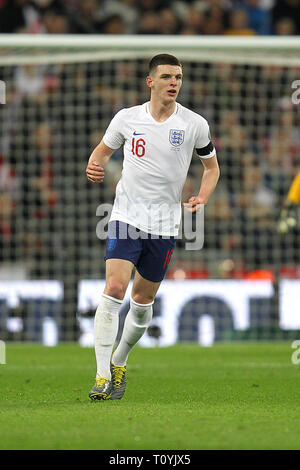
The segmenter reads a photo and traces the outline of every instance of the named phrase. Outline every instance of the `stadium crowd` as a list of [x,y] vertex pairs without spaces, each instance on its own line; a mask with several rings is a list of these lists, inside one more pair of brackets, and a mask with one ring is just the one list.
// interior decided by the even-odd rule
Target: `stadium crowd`
[[146,0],[0,0],[0,33],[61,34],[173,34],[200,35],[298,35],[300,31],[300,0],[294,0]]
[[[99,244],[105,245],[94,236],[98,219],[94,210],[99,202],[112,202],[116,185],[122,170],[122,151],[115,152],[110,162],[103,185],[92,185],[85,180],[84,166],[91,151],[100,140],[110,119],[119,109],[147,101],[148,97],[143,80],[136,81],[137,74],[146,75],[146,64],[141,61],[122,62],[113,61],[104,68],[99,64],[72,64],[64,66],[22,66],[9,68],[7,105],[1,107],[2,137],[0,151],[0,219],[2,260],[30,260],[35,276],[53,277],[64,259],[66,247],[72,251],[82,270],[87,260],[95,262],[95,270],[99,269]],[[211,123],[213,138],[219,157],[222,177],[216,191],[205,210],[205,241],[200,260],[193,252],[184,252],[184,240],[178,241],[178,261],[173,267],[181,267],[190,277],[197,276],[245,277],[255,269],[266,269],[275,265],[292,265],[292,274],[298,273],[296,267],[299,262],[299,230],[294,230],[282,238],[276,232],[276,219],[293,177],[300,165],[299,106],[293,105],[289,96],[291,81],[297,77],[298,68],[291,68],[288,73],[283,67],[263,67],[222,64],[200,64],[189,62],[185,65],[185,83],[178,101],[205,116]],[[183,195],[184,201],[197,192],[201,175],[201,167],[197,158],[193,158]],[[219,271],[212,269],[213,261],[231,259],[231,263],[219,264]],[[89,254],[93,249],[95,254],[92,260]],[[174,274],[171,267],[169,275]]]

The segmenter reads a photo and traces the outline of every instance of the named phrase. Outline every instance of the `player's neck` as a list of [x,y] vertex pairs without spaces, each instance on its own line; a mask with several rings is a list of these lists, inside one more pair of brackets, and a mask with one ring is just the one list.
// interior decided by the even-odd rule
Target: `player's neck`
[[150,101],[149,106],[149,110],[152,116],[156,121],[161,122],[165,121],[166,120],[174,113],[176,105],[176,102],[172,102],[170,103],[164,104],[155,100],[151,98]]

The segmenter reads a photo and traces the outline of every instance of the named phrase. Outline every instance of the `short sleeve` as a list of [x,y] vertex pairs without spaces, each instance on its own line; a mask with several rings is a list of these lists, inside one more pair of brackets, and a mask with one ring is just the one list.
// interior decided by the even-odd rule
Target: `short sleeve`
[[215,155],[216,152],[214,147],[211,141],[211,138],[209,126],[207,121],[203,118],[202,119],[199,128],[198,137],[197,137],[195,146],[197,153],[198,154],[200,158],[210,158]]
[[124,121],[123,110],[120,110],[114,117],[111,121],[103,137],[103,142],[109,147],[113,149],[117,149],[121,147],[125,142],[125,138],[123,133],[124,125]]

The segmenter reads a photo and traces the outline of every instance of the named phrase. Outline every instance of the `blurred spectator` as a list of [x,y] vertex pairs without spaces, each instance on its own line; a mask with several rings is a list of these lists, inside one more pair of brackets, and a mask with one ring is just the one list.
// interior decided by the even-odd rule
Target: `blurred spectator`
[[103,24],[101,29],[101,33],[104,34],[114,34],[116,35],[125,34],[126,30],[125,31],[125,26],[123,20],[121,16],[117,14],[114,14],[106,19]]
[[61,34],[73,33],[78,34],[171,34],[194,35],[201,34],[208,35],[265,35],[274,34],[282,35],[299,34],[300,28],[300,0],[178,0],[174,1],[156,0],[12,0],[0,0],[0,33],[24,32],[32,34],[36,33]]
[[207,35],[219,35],[224,34],[224,31],[227,27],[228,21],[229,7],[225,2],[217,0],[213,0],[209,2],[204,2],[208,4],[205,10],[205,20],[204,24],[203,33]]
[[300,142],[295,111],[291,109],[286,109],[280,113],[277,126],[276,124],[270,129],[270,133],[264,144],[264,153],[266,157],[264,160],[264,176],[266,185],[276,193],[279,199],[282,199],[288,190],[289,182],[294,173],[295,166],[299,165]]
[[48,34],[67,34],[71,32],[69,22],[69,18],[63,11],[53,9],[49,9],[43,16],[44,25]]
[[222,261],[218,266],[218,276],[223,279],[242,279],[247,278],[248,273],[245,264],[244,260],[240,259],[236,259],[228,258]]
[[248,151],[249,140],[244,127],[240,125],[237,112],[230,110],[224,110],[221,114],[221,120],[218,129],[218,136],[216,139],[217,148],[222,156],[223,168],[222,174],[229,194],[234,194],[238,188],[237,187],[240,183],[242,179],[242,171],[241,162],[243,161],[245,153]]
[[[296,148],[293,153],[294,155],[299,157],[300,148],[299,146],[300,142],[299,127],[299,115],[297,112],[297,106],[292,104],[289,96],[285,96],[287,97],[282,97],[279,101],[278,105],[280,112],[278,123],[278,127],[280,127],[281,131],[285,133],[293,142],[293,147],[296,146]],[[294,161],[295,164],[295,158]]]
[[164,7],[168,4],[168,1],[162,0],[138,0],[137,5],[141,17],[144,13],[151,11],[158,12],[158,10]]
[[275,208],[277,196],[276,192],[271,190],[265,186],[263,179],[262,172],[258,162],[254,155],[248,154],[248,158],[244,157],[242,179],[241,192],[237,196],[238,206],[250,217],[259,221],[263,219],[262,226],[269,220],[270,222],[271,211]]
[[14,169],[7,163],[2,155],[0,155],[0,261],[14,260],[14,248],[13,243],[15,232],[15,212],[17,200],[19,199],[19,182],[16,176]]
[[205,21],[205,17],[204,15],[203,8],[197,8],[197,7],[193,5],[187,11],[183,19],[181,34],[203,34],[203,30]]
[[137,29],[139,20],[138,3],[136,0],[104,0],[101,4],[96,14],[97,19],[102,22],[106,21],[110,17],[117,15],[121,17],[124,30],[125,34],[134,34]]
[[270,10],[272,7],[273,9],[273,7],[276,2],[276,0],[260,0],[259,3],[260,7],[266,10]]
[[26,65],[22,67],[17,67],[15,70],[15,87],[17,92],[22,96],[28,96],[30,97],[37,96],[43,91],[45,78],[44,75],[44,68],[33,65]]
[[[0,11],[0,33],[20,33],[41,34],[49,32],[56,34],[64,33],[69,31],[65,31],[61,24],[63,16],[66,24],[69,22],[65,12],[65,6],[63,0],[10,0],[5,2]],[[45,20],[49,12],[52,12],[53,27],[48,20],[48,25],[46,27]],[[49,27],[50,31],[47,30]]]
[[273,29],[275,30],[277,22],[281,20],[288,18],[293,22],[295,26],[295,30],[294,34],[299,35],[300,33],[300,0],[277,0],[274,6],[271,11],[272,22],[273,24]]
[[295,35],[296,31],[296,27],[295,22],[292,18],[282,18],[277,20],[274,24],[274,32],[275,34],[280,36],[291,35]]
[[37,6],[29,0],[10,0],[5,3],[0,12],[0,33],[8,33],[27,32],[32,34],[37,33],[45,33],[45,28],[42,21],[42,16]]
[[34,128],[28,139],[28,147],[24,149],[22,179],[22,206],[23,212],[22,217],[26,221],[24,243],[24,258],[31,262],[31,276],[48,276],[52,277],[55,269],[53,261],[58,257],[57,236],[58,228],[58,203],[59,199],[57,187],[58,183],[58,179],[56,174],[57,170],[54,160],[56,137],[52,128],[48,123],[43,122]]
[[160,32],[160,28],[159,15],[152,11],[148,11],[150,12],[145,12],[141,17],[139,22],[138,25],[137,33],[140,34],[159,34]]
[[168,279],[174,279],[178,280],[187,279],[209,279],[210,273],[204,261],[202,260],[179,260],[173,259],[167,272],[166,277]]
[[235,216],[230,196],[225,185],[224,184],[220,184],[205,209],[205,241],[204,239],[205,248],[218,250],[222,250],[222,252],[228,253],[232,250],[239,244],[240,240],[239,234],[234,229],[234,224]]
[[169,7],[164,7],[166,8],[162,8],[159,12],[160,28],[160,34],[164,34],[175,35],[179,33],[181,26],[181,24],[178,17],[173,9]]
[[246,11],[249,19],[249,27],[254,30],[256,34],[263,35],[269,35],[272,33],[271,22],[271,16],[268,10],[261,8],[259,0],[246,0],[242,2],[238,2],[237,7],[238,8]]
[[60,85],[57,75],[57,67],[59,71],[59,67],[53,66],[53,67],[38,65],[23,65],[25,66],[20,66],[15,69],[14,74],[13,81],[17,98],[28,98],[33,100],[37,103],[41,103],[46,102],[51,92],[57,89]]
[[78,11],[70,11],[71,16],[72,32],[78,34],[96,34],[101,32],[103,19],[99,18],[99,8],[100,8],[98,0],[86,0],[79,3],[78,7]]
[[229,20],[229,25],[228,29],[225,30],[225,35],[244,35],[248,36],[255,35],[256,33],[254,29],[249,26],[249,18],[248,14],[245,10],[240,8],[241,9],[234,9],[231,14]]
[[31,137],[31,144],[28,150],[26,165],[27,175],[24,179],[25,189],[25,206],[27,203],[27,208],[28,214],[37,218],[43,218],[49,215],[59,200],[57,192],[54,188],[54,165],[53,156],[54,134],[49,124],[44,122],[40,124],[35,128]]
[[263,180],[262,173],[257,160],[251,162],[252,156],[248,164],[244,166],[241,189],[240,193],[235,193],[235,199],[238,211],[238,216],[240,223],[240,243],[239,248],[246,263],[247,270],[261,268],[265,268],[272,265],[275,261],[274,257],[276,253],[274,249],[274,210],[276,206],[277,194],[265,186]]

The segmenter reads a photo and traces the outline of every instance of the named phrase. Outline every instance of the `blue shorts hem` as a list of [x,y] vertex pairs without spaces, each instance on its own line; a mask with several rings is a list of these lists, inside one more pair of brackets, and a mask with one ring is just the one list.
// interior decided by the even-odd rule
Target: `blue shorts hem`
[[104,261],[108,260],[109,259],[115,259],[126,260],[131,262],[135,265],[134,266],[136,265],[136,260],[130,259],[130,256],[126,257],[126,255],[123,256],[123,255],[118,256],[114,255],[110,255],[112,256],[104,256]]
[[150,276],[141,272],[139,268],[136,267],[136,269],[141,276],[148,281],[153,282],[162,282],[165,276],[165,273],[162,278],[161,276],[159,279],[150,279]]

